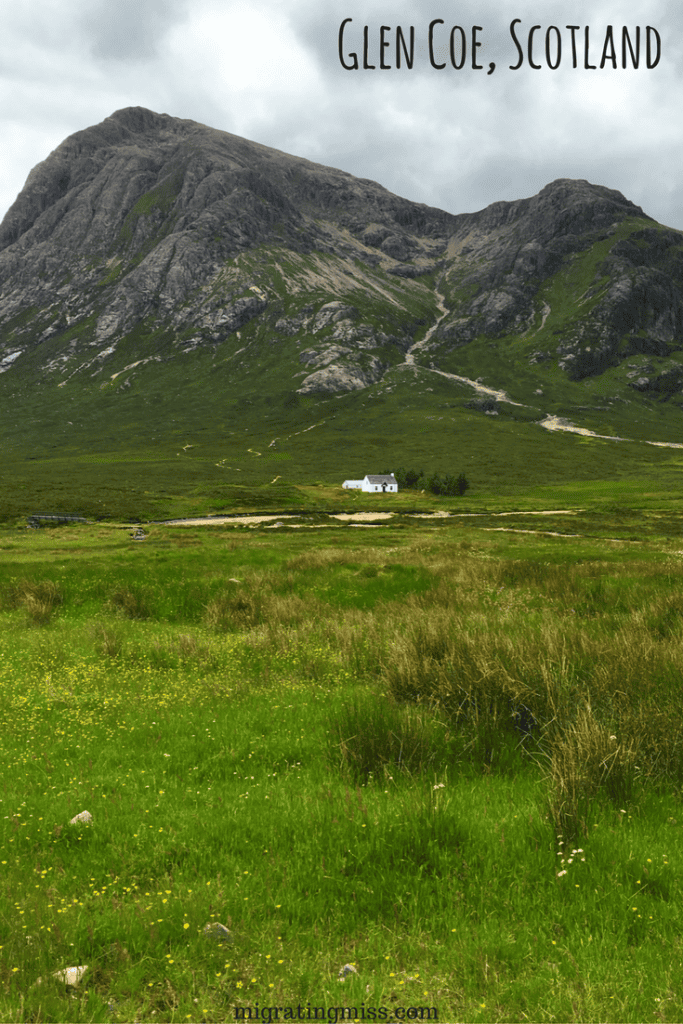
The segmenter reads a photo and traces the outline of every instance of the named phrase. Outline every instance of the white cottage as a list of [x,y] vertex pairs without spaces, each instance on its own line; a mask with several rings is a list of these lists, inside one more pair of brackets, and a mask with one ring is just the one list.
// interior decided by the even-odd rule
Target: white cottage
[[398,493],[398,487],[397,482],[393,474],[367,475],[361,480],[345,480],[342,486],[346,489],[359,489],[365,492],[372,493]]

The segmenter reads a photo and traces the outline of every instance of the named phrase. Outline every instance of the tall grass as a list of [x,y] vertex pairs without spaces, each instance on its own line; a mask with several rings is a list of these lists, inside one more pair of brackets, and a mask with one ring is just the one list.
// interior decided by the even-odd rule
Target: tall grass
[[8,609],[22,608],[26,615],[27,624],[37,626],[47,625],[52,619],[63,599],[58,586],[54,581],[48,579],[44,580],[34,581],[23,578],[5,587],[2,603],[2,607]]

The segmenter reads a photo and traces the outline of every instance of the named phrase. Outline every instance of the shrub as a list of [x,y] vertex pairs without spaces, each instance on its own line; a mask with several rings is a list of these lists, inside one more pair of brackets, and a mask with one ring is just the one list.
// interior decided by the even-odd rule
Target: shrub
[[400,489],[418,489],[420,486],[420,482],[424,477],[424,470],[419,471],[412,469],[407,469],[401,467],[393,473]]
[[128,618],[135,619],[144,619],[149,617],[150,613],[146,599],[142,594],[125,587],[120,587],[110,597],[109,604],[111,608]]
[[58,587],[53,581],[45,580],[35,583],[27,579],[23,579],[6,588],[3,597],[3,606],[9,609],[14,609],[23,607],[27,614],[28,623],[37,626],[47,625],[51,620],[58,606],[62,603],[63,599]]
[[552,787],[549,808],[557,830],[570,839],[575,838],[579,833],[588,834],[588,816],[592,807],[601,794],[618,803],[627,802],[632,796],[637,774],[638,743],[633,739],[623,742],[605,726],[596,721],[589,703],[579,710],[574,722],[567,723],[551,740],[549,778]]
[[450,759],[447,730],[427,708],[406,707],[374,694],[355,695],[345,706],[342,714],[337,713],[330,723],[331,746],[330,757],[355,782],[366,782],[371,775],[377,776],[398,773],[418,774],[432,768],[440,767]]
[[214,597],[206,606],[204,618],[205,624],[211,629],[220,632],[229,632],[252,628],[260,624],[262,620],[262,602],[258,596],[247,592],[242,593],[224,592]]

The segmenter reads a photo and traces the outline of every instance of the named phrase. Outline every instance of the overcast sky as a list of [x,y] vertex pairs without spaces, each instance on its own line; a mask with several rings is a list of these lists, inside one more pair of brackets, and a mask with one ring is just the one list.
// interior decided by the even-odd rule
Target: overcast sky
[[[3,142],[0,166],[0,217],[9,209],[31,169],[70,134],[99,122],[120,107],[139,106],[200,122],[378,182],[399,195],[456,213],[478,210],[495,201],[531,196],[556,177],[582,178],[617,189],[659,221],[683,230],[683,4],[678,0],[428,0],[14,0],[3,5],[0,39],[0,114]],[[622,69],[622,26],[635,45],[636,25],[641,27],[640,69]],[[409,49],[411,25],[415,32],[413,67],[396,68],[396,29],[400,26]],[[656,29],[662,44],[658,66],[646,68],[647,25]],[[612,25],[618,68],[613,69],[609,45],[604,68],[586,69],[584,63],[601,64],[608,25]],[[357,52],[360,69],[344,70],[339,59],[339,29],[346,18],[343,52],[347,64]],[[430,66],[429,24],[440,17],[433,34],[433,60],[445,69]],[[380,69],[380,26],[389,26],[382,51],[387,70]],[[509,28],[514,19],[523,57],[522,65]],[[368,25],[368,70],[363,69],[364,27]],[[535,24],[531,56],[541,69],[529,67],[528,37]],[[650,32],[652,61],[657,57],[657,38]],[[453,31],[455,69],[451,64],[449,40]],[[547,66],[546,35],[551,63],[560,63],[554,71]],[[589,52],[585,54],[585,30],[589,29]]]

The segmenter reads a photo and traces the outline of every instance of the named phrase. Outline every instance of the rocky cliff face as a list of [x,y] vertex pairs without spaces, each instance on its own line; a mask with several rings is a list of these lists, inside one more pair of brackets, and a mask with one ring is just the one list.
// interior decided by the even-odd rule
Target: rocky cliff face
[[[112,356],[119,341],[137,327],[167,331],[180,348],[219,342],[268,310],[281,315],[284,298],[302,290],[297,278],[311,272],[303,257],[323,254],[353,266],[353,261],[400,274],[403,259],[411,258],[411,270],[428,265],[444,248],[452,216],[396,198],[376,184],[281,153],[199,124],[135,108],[119,111],[100,124],[70,137],[30,173],[26,185],[0,226],[0,368],[15,367],[25,350],[49,339],[63,338],[60,352],[53,343],[46,368],[66,374],[94,347],[103,361]],[[285,333],[311,328],[314,333],[335,321],[329,337],[350,349],[385,343],[387,336],[339,309],[329,315],[319,307],[289,318],[277,317]],[[278,291],[265,285],[249,260],[240,265],[239,255],[259,252],[265,245],[299,258],[299,270],[283,274]],[[317,283],[333,297],[338,290],[332,265]],[[406,345],[409,337],[391,342]]]
[[456,216],[396,197],[375,183],[264,147],[203,125],[130,107],[67,139],[34,170],[0,226],[0,372],[64,385],[78,377],[126,387],[149,361],[174,361],[228,344],[243,373],[257,347],[276,346],[278,371],[288,387],[305,395],[363,389],[385,377],[429,326],[438,325],[416,357],[425,364],[462,351],[471,354],[483,340],[508,339],[528,367],[555,365],[571,380],[580,380],[639,355],[661,361],[635,371],[631,393],[669,396],[682,389],[683,365],[674,356],[683,346],[683,235],[657,225],[618,192],[583,181],[558,180],[529,200],[496,203],[479,213]]
[[[669,261],[668,249],[680,246],[681,236],[674,231],[661,236],[656,229],[639,231],[632,237],[658,239],[650,261],[636,242],[615,241],[620,226],[631,220],[649,220],[641,209],[613,190],[580,181],[561,179],[548,185],[534,198],[510,203],[497,203],[478,214],[461,217],[449,242],[449,264],[443,279],[444,290],[450,294],[453,312],[441,325],[437,336],[453,346],[466,344],[479,336],[497,338],[507,334],[525,334],[536,326],[539,312],[544,320],[552,311],[544,300],[544,285],[562,269],[571,266],[581,254],[592,253],[600,242],[616,242],[608,257],[596,267],[589,282],[572,282],[574,286],[588,283],[587,290],[570,296],[576,304],[575,313],[557,334],[562,336],[553,353],[546,353],[546,358],[557,356],[568,373],[577,378],[599,371],[614,357],[621,337],[652,325],[661,333],[661,270],[653,264]],[[683,292],[670,280],[669,299],[678,309]],[[633,279],[634,258],[648,268],[637,286]],[[674,321],[679,313],[667,309]]]

